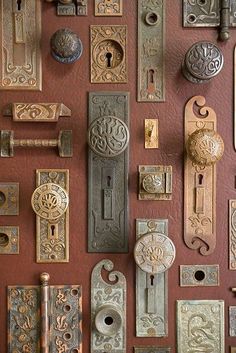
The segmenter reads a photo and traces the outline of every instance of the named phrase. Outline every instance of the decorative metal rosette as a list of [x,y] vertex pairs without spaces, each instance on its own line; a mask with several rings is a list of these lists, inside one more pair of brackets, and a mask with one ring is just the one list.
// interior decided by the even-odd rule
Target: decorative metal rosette
[[145,176],[142,182],[143,189],[147,192],[150,193],[155,193],[159,192],[160,188],[162,185],[162,177],[161,175],[149,174]]

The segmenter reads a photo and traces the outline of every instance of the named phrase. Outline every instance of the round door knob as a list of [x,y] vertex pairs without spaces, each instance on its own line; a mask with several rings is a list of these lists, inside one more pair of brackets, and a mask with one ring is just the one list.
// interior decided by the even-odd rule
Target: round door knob
[[214,164],[222,158],[224,150],[224,143],[220,135],[216,131],[208,129],[201,129],[197,130],[190,135],[187,142],[187,152],[189,157],[192,161],[194,163],[201,166],[209,166]]
[[108,305],[100,308],[96,315],[95,320],[95,326],[98,332],[103,335],[108,336],[112,336],[116,334],[120,329],[122,324],[122,318],[121,314],[118,309],[110,305]]
[[164,272],[170,268],[174,262],[176,253],[174,244],[169,237],[160,233],[152,232],[142,236],[137,240],[134,251],[134,256],[136,264],[138,265],[140,269],[147,273],[154,274]]
[[220,49],[212,43],[203,41],[196,43],[187,51],[182,67],[183,74],[187,80],[193,83],[202,83],[207,82],[219,73],[222,69],[224,60],[223,55]]
[[36,188],[32,196],[31,202],[34,212],[40,217],[49,220],[55,220],[61,217],[66,211],[68,207],[69,203],[69,197],[67,191],[57,184],[52,183],[48,183],[41,185],[37,188]]
[[82,43],[78,35],[71,30],[67,28],[63,29],[60,29],[54,33],[52,37],[50,42],[51,46],[51,52],[54,59],[61,63],[72,63],[79,59],[82,55],[83,49]]

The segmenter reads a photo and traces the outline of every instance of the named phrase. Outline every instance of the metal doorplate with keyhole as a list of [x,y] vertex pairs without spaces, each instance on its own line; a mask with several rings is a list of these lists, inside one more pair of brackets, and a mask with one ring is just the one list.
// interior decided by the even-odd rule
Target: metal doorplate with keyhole
[[180,268],[180,285],[181,287],[185,287],[208,286],[219,286],[219,265],[181,265]]
[[144,165],[139,165],[139,200],[172,200],[172,166]]
[[41,57],[40,41],[41,35],[41,1],[29,0],[1,0],[0,4],[1,24],[1,30],[0,45],[1,49],[0,70],[0,89],[23,90],[41,90],[42,86]]
[[169,353],[171,352],[171,348],[167,347],[148,346],[144,346],[146,347],[134,347],[134,353]]
[[0,215],[3,216],[12,216],[19,215],[19,183],[12,182],[6,183],[0,182]]
[[73,0],[69,1],[61,0],[46,0],[46,2],[56,2],[57,10],[57,15],[60,16],[76,16],[74,15],[81,16],[86,16],[88,11],[88,0]]
[[8,352],[27,352],[38,353],[46,352],[50,353],[61,352],[82,353],[82,289],[80,285],[60,285],[48,286],[49,275],[46,272],[41,275],[41,286],[8,286]]
[[229,269],[232,270],[236,270],[236,255],[235,251],[236,243],[236,200],[229,200]]
[[158,123],[158,119],[145,119],[145,149],[157,149],[159,146],[159,142]]
[[0,254],[19,254],[19,227],[13,226],[0,226]]
[[161,102],[165,101],[164,55],[165,45],[165,0],[155,1],[148,1],[138,0],[138,77],[137,100],[140,102]]
[[229,306],[229,336],[232,337],[236,337],[236,306]]
[[128,35],[127,30],[127,26],[125,25],[102,26],[92,25],[90,33],[91,35],[91,83],[127,83],[128,79],[127,64],[127,41]]
[[128,172],[129,112],[129,93],[123,92],[95,92],[89,94],[89,119],[88,142],[89,146],[88,161],[88,252],[99,252],[120,253],[128,251]]
[[[123,274],[117,271],[113,271],[114,265],[112,261],[104,259],[97,264],[92,271],[91,282],[91,323],[92,327],[91,332],[91,353],[101,353],[105,352],[122,353],[126,353],[126,280]],[[102,271],[104,270],[108,271],[107,281],[103,280]]]
[[95,0],[95,16],[122,16],[123,14],[123,0]]
[[[177,353],[190,352],[194,348],[194,352],[202,352],[211,351],[215,353],[225,353],[224,330],[224,300],[177,300]],[[204,335],[204,339],[199,339],[198,331]]]
[[32,205],[33,209],[36,214],[36,253],[37,263],[54,263],[69,262],[69,211],[68,207],[69,199],[68,195],[69,191],[69,171],[64,169],[40,169],[36,171],[36,189],[32,196]]

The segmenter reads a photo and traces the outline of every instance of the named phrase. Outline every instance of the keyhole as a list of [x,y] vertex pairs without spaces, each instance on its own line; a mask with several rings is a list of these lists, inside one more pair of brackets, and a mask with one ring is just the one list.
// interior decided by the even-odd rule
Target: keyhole
[[106,55],[107,61],[107,67],[110,68],[111,68],[112,53],[108,52]]
[[17,0],[17,5],[18,11],[21,11],[21,8],[22,0]]
[[200,174],[198,176],[199,181],[199,185],[202,185],[203,181],[203,176],[204,175]]
[[107,176],[107,186],[110,187],[111,185],[111,176]]
[[154,286],[154,275],[152,275],[150,276],[151,286]]
[[154,84],[154,70],[150,69],[149,72],[149,82],[153,84]]
[[54,236],[55,234],[55,226],[53,225],[51,225],[51,235]]

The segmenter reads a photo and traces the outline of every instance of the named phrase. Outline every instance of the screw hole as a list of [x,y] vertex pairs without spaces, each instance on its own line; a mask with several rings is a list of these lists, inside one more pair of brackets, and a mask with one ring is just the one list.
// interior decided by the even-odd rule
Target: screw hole
[[201,6],[207,5],[206,4],[206,0],[198,0],[198,4]]
[[105,324],[109,326],[111,326],[112,325],[114,320],[113,319],[111,316],[107,316],[104,320]]
[[6,196],[5,195],[1,190],[0,193],[0,207],[2,207],[6,201]]
[[65,305],[64,308],[65,311],[68,312],[71,310],[71,306],[69,305]]
[[194,23],[196,20],[196,16],[193,14],[192,14],[188,16],[188,22],[190,23]]
[[68,341],[69,340],[72,338],[72,335],[68,332],[64,334],[64,339]]
[[199,270],[195,272],[194,276],[197,281],[201,281],[204,280],[205,276],[205,275],[204,271],[200,270]]
[[8,235],[4,233],[0,233],[0,247],[6,247],[9,243],[9,237]]

